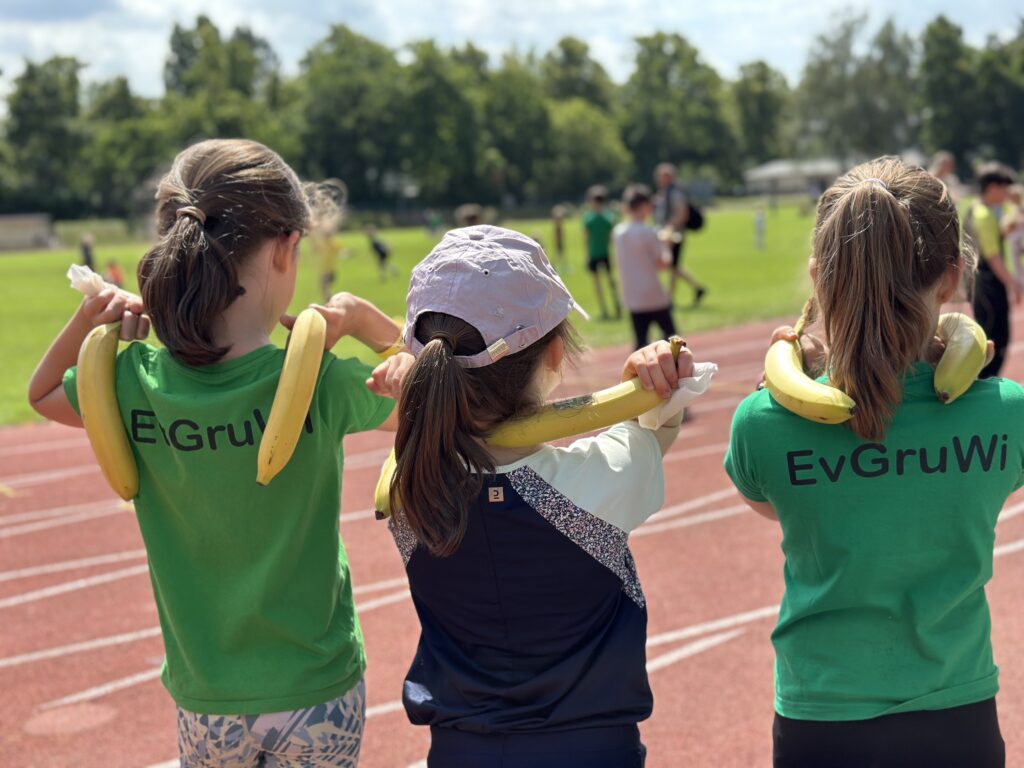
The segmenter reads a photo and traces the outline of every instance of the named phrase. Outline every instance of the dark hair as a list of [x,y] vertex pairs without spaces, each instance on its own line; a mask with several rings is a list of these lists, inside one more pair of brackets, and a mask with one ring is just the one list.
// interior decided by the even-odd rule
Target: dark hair
[[606,201],[608,196],[608,189],[602,185],[594,185],[587,190],[586,197],[589,201],[598,202],[602,203]]
[[482,475],[495,469],[483,441],[496,426],[504,422],[529,416],[542,406],[530,384],[551,341],[561,337],[571,358],[580,350],[577,336],[568,319],[525,349],[484,367],[465,368],[454,359],[454,355],[474,355],[487,347],[480,333],[470,324],[454,316],[440,313],[423,313],[416,322],[415,337],[425,345],[404,382],[399,403],[399,421],[395,439],[396,470],[391,483],[391,496],[400,500],[401,509],[418,540],[435,556],[446,556],[456,552],[468,526],[469,506],[482,487]]
[[1015,180],[1015,175],[1011,169],[1001,163],[995,162],[989,162],[980,166],[977,172],[979,191],[983,193],[992,185],[1010,186]]
[[862,439],[883,439],[895,406],[901,401],[903,376],[935,332],[925,292],[953,268],[973,275],[974,257],[969,248],[962,249],[957,209],[944,183],[928,172],[887,157],[859,165],[840,178],[820,197],[812,251],[816,262],[815,295],[820,308],[829,345],[829,381],[854,399],[858,407],[849,425]]
[[156,217],[160,241],[145,254],[138,267],[140,292],[158,338],[175,358],[193,367],[215,363],[230,350],[213,342],[213,323],[243,291],[238,278],[239,267],[268,239],[308,229],[311,211],[297,174],[274,152],[256,141],[236,140],[205,140],[182,151],[158,185]]
[[631,184],[624,189],[623,198],[623,202],[630,211],[634,210],[642,205],[651,202],[651,193],[650,188],[642,184]]

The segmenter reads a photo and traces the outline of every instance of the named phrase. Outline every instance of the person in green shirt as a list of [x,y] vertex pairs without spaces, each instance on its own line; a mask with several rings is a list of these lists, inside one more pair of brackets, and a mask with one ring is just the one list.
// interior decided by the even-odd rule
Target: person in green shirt
[[[181,766],[357,766],[365,708],[365,657],[345,551],[338,532],[343,457],[340,443],[346,434],[376,428],[393,429],[396,422],[388,379],[413,360],[401,353],[377,369],[324,352],[313,399],[292,460],[266,488],[256,483],[258,450],[285,356],[268,338],[279,319],[289,328],[295,319],[282,315],[294,295],[299,241],[312,216],[299,180],[279,156],[256,142],[218,139],[197,144],[181,152],[157,189],[158,241],[138,265],[141,298],[113,289],[84,300],[44,357],[30,382],[29,399],[36,411],[50,420],[82,427],[74,362],[85,335],[96,325],[121,321],[121,338],[134,341],[117,356],[115,372],[118,406],[140,476],[135,508],[144,543],[166,651],[162,681],[177,704]],[[327,348],[348,334],[380,351],[392,346],[400,331],[388,317],[362,299],[339,293],[318,310],[327,318]],[[151,322],[163,348],[141,343]]]
[[610,244],[612,231],[615,225],[615,215],[606,208],[608,193],[606,188],[598,184],[588,189],[586,197],[589,209],[584,212],[582,219],[587,257],[587,267],[593,277],[595,290],[602,319],[609,319],[601,278],[603,272],[609,288],[611,301],[614,306],[616,319],[621,318],[622,311],[611,263]]
[[1012,172],[998,163],[988,163],[979,168],[978,179],[980,196],[972,203],[965,220],[965,228],[980,256],[972,303],[975,316],[995,346],[995,356],[981,373],[981,377],[998,376],[1004,362],[1010,339],[1009,299],[1012,295],[1014,305],[1019,305],[1024,294],[1005,263],[1004,242],[1004,215],[1009,189],[1014,180]]
[[[974,268],[970,251],[962,257],[957,209],[940,181],[924,171],[887,157],[855,167],[824,194],[818,210],[811,265],[814,297],[829,346],[822,379],[852,396],[858,411],[845,425],[824,425],[788,412],[765,389],[746,397],[735,413],[724,467],[752,509],[782,524],[785,590],[772,640],[775,650],[774,766],[778,767],[1002,767],[1006,758],[994,702],[999,680],[991,645],[991,620],[984,587],[991,577],[996,520],[1007,497],[1024,483],[1024,389],[1007,379],[980,380],[952,404],[942,404],[934,393],[932,360],[941,352],[934,334],[941,305],[956,293],[962,274]],[[796,339],[792,329],[780,329],[774,338]]]

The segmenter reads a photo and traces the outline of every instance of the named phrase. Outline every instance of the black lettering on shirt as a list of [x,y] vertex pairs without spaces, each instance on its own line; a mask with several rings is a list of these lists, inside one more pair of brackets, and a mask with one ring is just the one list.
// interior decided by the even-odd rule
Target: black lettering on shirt
[[937,465],[931,466],[928,462],[928,448],[921,448],[919,454],[921,470],[924,474],[929,474],[940,473],[945,474],[947,470],[948,450],[946,446],[942,446],[938,450],[939,457]]
[[1007,453],[1008,449],[1007,447],[1008,435],[1002,435],[1001,457],[1000,466],[1000,470],[1005,470],[1007,461]]
[[995,453],[997,441],[997,436],[993,434],[989,442],[988,453],[983,452],[982,442],[980,437],[976,435],[971,437],[965,453],[959,437],[954,437],[952,441],[957,462],[961,472],[967,473],[973,464],[975,453],[979,458],[979,462],[982,468],[986,472],[990,470]]
[[904,475],[904,463],[906,458],[917,454],[917,449],[897,449],[896,456],[896,474],[900,476]]
[[[201,434],[197,433],[200,427],[196,422],[186,419],[178,419],[171,423],[169,429],[169,434],[171,445],[175,448],[185,452],[189,452],[199,450],[203,447],[203,442]],[[194,431],[184,436],[191,442],[185,444],[179,440],[178,431],[183,427],[187,427]]]
[[[157,444],[156,437],[148,437],[143,435],[143,431],[152,431],[156,429],[155,412],[146,410],[131,409],[131,430],[132,440],[138,444]],[[144,417],[152,419],[151,423],[143,420]]]
[[259,409],[253,409],[253,416],[256,423],[259,428],[261,433],[264,433],[266,428],[266,423],[264,419],[262,414]]
[[[885,458],[886,450],[885,446],[877,443],[866,443],[855,449],[851,456],[851,465],[854,473],[861,477],[868,478],[877,477],[886,473],[889,471],[889,460]],[[882,455],[872,460],[875,469],[871,470],[865,469],[861,464],[861,458],[864,453],[874,450]]]
[[837,482],[841,474],[846,461],[846,456],[841,455],[838,459],[834,470],[830,466],[824,457],[819,458],[819,463],[824,471],[829,480],[833,483]]
[[796,459],[802,457],[812,456],[814,451],[808,450],[803,451],[795,451],[787,453],[787,462],[791,484],[795,486],[802,485],[813,485],[818,482],[813,478],[801,479],[797,478],[797,471],[813,469],[814,465],[809,463],[797,464]]
[[253,434],[252,423],[248,420],[243,421],[244,431],[244,441],[239,441],[235,433],[235,426],[232,424],[227,425],[227,433],[230,444],[234,447],[241,447],[255,444]]
[[215,451],[217,450],[216,440],[216,436],[218,432],[226,431],[227,427],[224,425],[216,425],[207,428],[207,439],[210,450]]

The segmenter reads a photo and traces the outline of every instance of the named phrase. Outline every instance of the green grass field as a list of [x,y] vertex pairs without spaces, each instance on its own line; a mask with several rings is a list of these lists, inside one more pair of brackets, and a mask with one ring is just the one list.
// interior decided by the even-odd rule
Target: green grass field
[[[810,288],[805,272],[812,222],[791,206],[767,212],[766,247],[762,252],[754,249],[753,210],[733,208],[708,212],[706,228],[688,239],[684,264],[710,289],[700,308],[688,309],[691,296],[686,285],[679,286],[677,323],[684,333],[737,324],[751,320],[797,314]],[[26,253],[0,254],[0,305],[3,316],[0,333],[3,364],[0,373],[0,424],[18,423],[35,417],[25,398],[28,379],[43,351],[77,305],[80,296],[69,288],[64,274],[68,266],[79,259],[76,248]],[[344,231],[341,238],[349,254],[339,261],[335,290],[346,290],[370,299],[392,316],[402,315],[409,271],[427,253],[437,240],[422,229],[384,230],[381,237],[392,246],[393,261],[401,273],[385,283],[380,280],[375,261],[361,232]],[[593,316],[589,322],[577,317],[575,322],[587,345],[596,346],[629,342],[631,335],[627,320],[597,320],[598,309],[590,274],[586,271],[581,230],[577,220],[565,221],[566,263],[559,268],[575,297]],[[95,252],[98,266],[113,258],[120,262],[128,278],[128,289],[135,289],[134,268],[146,245],[107,245],[98,237]],[[304,256],[293,309],[319,299],[315,259],[307,252]],[[549,248],[554,243],[550,221],[504,222],[504,224],[538,238]],[[336,351],[342,355],[359,355],[369,361],[374,358],[355,342],[344,340]]]

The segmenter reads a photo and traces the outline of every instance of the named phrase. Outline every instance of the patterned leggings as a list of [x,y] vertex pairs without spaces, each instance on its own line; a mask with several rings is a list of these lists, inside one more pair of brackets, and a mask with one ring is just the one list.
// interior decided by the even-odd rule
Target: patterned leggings
[[256,715],[215,715],[197,714],[178,708],[178,739],[181,768],[357,768],[365,717],[365,683],[361,681],[339,699],[305,709]]

